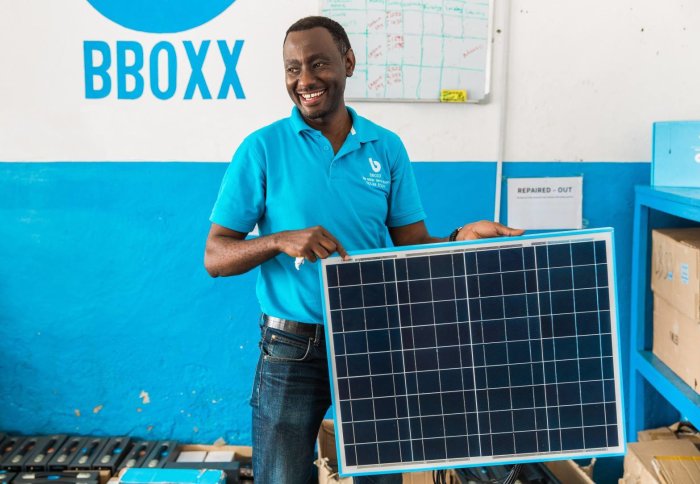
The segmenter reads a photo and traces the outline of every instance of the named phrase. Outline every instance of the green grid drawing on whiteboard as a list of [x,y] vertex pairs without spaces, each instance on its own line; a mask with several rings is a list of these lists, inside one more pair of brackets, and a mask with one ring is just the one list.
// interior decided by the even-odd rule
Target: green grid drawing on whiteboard
[[401,101],[439,101],[441,89],[466,91],[469,103],[484,101],[489,93],[491,42],[490,43],[493,1],[447,0],[321,0],[321,14],[333,18],[346,29],[357,60],[354,76],[347,80],[346,97],[352,100]]

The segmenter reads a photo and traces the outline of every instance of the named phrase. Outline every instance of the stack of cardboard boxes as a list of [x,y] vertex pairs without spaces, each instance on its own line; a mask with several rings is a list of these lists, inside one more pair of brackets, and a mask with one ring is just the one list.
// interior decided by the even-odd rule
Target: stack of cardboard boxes
[[688,424],[675,423],[669,427],[641,431],[637,434],[639,442],[628,444],[628,449],[624,463],[625,473],[619,484],[639,484],[648,483],[681,484],[700,482],[700,452],[697,448],[700,444],[700,436],[694,428]]
[[659,229],[652,232],[651,286],[653,293],[653,352],[660,359],[696,392],[700,392],[700,228],[688,228],[684,229]]
[[[334,426],[333,420],[327,419],[322,422],[318,437],[318,458],[315,463],[319,469],[318,474],[319,484],[353,484],[353,477],[341,477],[338,473],[338,467]],[[546,466],[553,476],[562,483],[569,484],[593,484],[592,476],[595,459],[587,466],[581,467],[572,460],[566,460],[547,462]],[[425,472],[412,472],[402,473],[402,484],[434,484],[433,473],[429,471]],[[451,484],[466,482],[452,470],[447,470],[446,481]]]
[[[353,484],[353,477],[341,477],[338,473],[338,467],[335,436],[334,424],[333,420],[327,419],[322,422],[318,437],[318,460],[315,462],[319,470],[318,478],[319,484]],[[404,473],[402,480],[403,484],[434,484],[432,472],[415,472],[413,473]],[[458,482],[449,470],[448,472],[447,482]]]

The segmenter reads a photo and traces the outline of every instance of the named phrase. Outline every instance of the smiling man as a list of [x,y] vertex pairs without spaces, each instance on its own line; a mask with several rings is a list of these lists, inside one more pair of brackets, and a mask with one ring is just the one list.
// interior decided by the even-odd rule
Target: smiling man
[[[288,30],[282,47],[287,91],[295,105],[289,118],[282,119],[249,135],[238,148],[226,173],[210,219],[212,223],[206,246],[205,267],[212,276],[238,275],[260,265],[257,294],[262,309],[260,355],[252,392],[254,465],[255,480],[264,484],[305,483],[312,481],[314,443],[322,419],[331,403],[318,269],[315,264],[294,264],[299,257],[313,263],[334,253],[347,258],[347,250],[384,248],[387,230],[395,246],[522,234],[518,231],[486,220],[457,228],[446,238],[431,237],[423,221],[425,217],[408,156],[399,136],[362,117],[344,103],[345,80],[353,74],[356,60],[345,31],[336,21],[323,17],[308,17],[295,22]],[[401,482],[401,475],[356,478],[357,483],[380,483]],[[261,236],[245,240],[257,223]]]

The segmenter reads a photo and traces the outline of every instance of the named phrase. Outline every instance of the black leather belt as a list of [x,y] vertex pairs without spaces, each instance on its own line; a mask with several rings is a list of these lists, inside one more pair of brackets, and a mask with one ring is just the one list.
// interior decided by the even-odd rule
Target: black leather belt
[[263,315],[264,326],[276,329],[303,337],[315,337],[317,334],[317,328],[322,325],[317,324],[303,323],[291,320],[274,317],[273,316]]

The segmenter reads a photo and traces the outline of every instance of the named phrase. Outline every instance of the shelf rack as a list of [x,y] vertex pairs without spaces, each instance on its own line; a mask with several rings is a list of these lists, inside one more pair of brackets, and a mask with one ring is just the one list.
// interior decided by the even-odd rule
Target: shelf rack
[[691,227],[700,225],[700,188],[681,188],[637,186],[635,190],[631,293],[630,400],[628,428],[628,440],[635,441],[639,430],[663,426],[681,419],[688,421],[700,429],[700,396],[652,353],[653,329],[652,293],[650,287],[651,231],[656,228],[671,227]]

